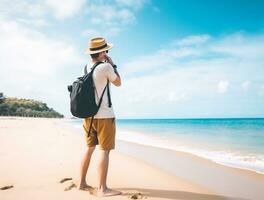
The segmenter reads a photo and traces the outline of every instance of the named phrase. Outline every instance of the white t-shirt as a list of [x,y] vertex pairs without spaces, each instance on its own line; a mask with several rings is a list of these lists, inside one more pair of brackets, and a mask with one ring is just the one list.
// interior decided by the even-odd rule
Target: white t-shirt
[[[103,91],[107,84],[107,80],[109,80],[109,85],[110,93],[111,95],[111,87],[110,89],[111,84],[117,77],[112,66],[108,63],[104,63],[97,65],[93,73],[93,78],[96,89],[95,93],[96,101],[97,105],[99,102],[99,100],[103,92]],[[113,108],[113,104],[110,108],[108,102],[107,88],[106,87],[102,101],[101,105],[98,112],[94,117],[95,118],[114,118],[115,116]],[[88,71],[90,70],[88,69],[93,67],[94,63],[91,63],[87,65],[87,71]]]

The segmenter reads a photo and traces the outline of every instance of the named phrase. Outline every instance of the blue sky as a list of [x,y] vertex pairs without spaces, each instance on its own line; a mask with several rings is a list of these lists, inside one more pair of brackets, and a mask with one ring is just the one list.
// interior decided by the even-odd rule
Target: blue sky
[[74,0],[65,0],[61,2],[53,0],[17,1],[0,0],[0,90],[7,96],[37,99],[45,102],[50,106],[69,117],[69,98],[66,86],[82,73],[83,67],[88,61],[89,57],[83,53],[87,46],[89,38],[96,36],[102,36],[115,45],[113,49],[109,54],[119,67],[123,80],[123,85],[119,88],[112,88],[114,108],[118,118],[185,118],[208,117],[264,117],[264,1],[228,0],[217,1],[179,0],[174,1],[168,0],[159,1],[143,0],[100,0],[96,1]]

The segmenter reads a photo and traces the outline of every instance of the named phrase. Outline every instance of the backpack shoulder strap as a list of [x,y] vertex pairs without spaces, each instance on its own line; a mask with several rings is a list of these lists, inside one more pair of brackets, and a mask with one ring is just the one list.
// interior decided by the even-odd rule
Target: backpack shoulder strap
[[89,73],[87,71],[87,63],[84,68],[84,74],[85,74]]
[[92,74],[93,72],[98,65],[104,62],[99,61],[95,63],[91,69]]
[[[100,61],[99,61],[95,63],[91,69],[92,74],[94,70],[99,64],[104,63]],[[87,74],[88,72],[87,67],[87,63],[84,68],[84,74]]]
[[112,105],[110,92],[109,85],[109,80],[107,80],[107,87],[106,85],[107,89],[108,101],[108,107],[111,107]]

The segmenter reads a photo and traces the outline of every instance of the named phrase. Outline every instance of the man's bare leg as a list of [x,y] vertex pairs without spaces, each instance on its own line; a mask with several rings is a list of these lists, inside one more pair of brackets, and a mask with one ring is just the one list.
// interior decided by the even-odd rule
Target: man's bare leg
[[107,178],[108,169],[109,163],[109,158],[110,150],[105,150],[107,151],[102,150],[101,152],[101,156],[98,168],[99,180],[99,186],[97,192],[97,196],[107,196],[120,195],[121,193],[121,192],[114,190],[108,188],[106,184]]
[[91,158],[92,155],[95,149],[95,145],[94,147],[88,147],[88,148],[84,155],[83,159],[81,163],[80,176],[80,181],[78,187],[79,189],[84,190],[91,189],[91,186],[87,185],[86,180],[87,170],[88,170]]

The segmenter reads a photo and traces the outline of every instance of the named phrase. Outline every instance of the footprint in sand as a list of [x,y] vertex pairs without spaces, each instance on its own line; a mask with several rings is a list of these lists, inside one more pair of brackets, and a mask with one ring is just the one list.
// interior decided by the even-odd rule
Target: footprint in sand
[[136,193],[134,194],[131,196],[130,195],[130,199],[141,199],[146,198],[144,199],[148,198],[141,193]]
[[67,181],[72,180],[72,178],[64,178],[60,180],[60,183],[63,183]]
[[5,186],[0,188],[0,190],[6,190],[10,189],[14,187],[15,186],[11,185],[9,186]]
[[72,188],[76,188],[78,186],[76,184],[72,182],[71,184],[64,189],[64,191],[68,191],[72,189]]

